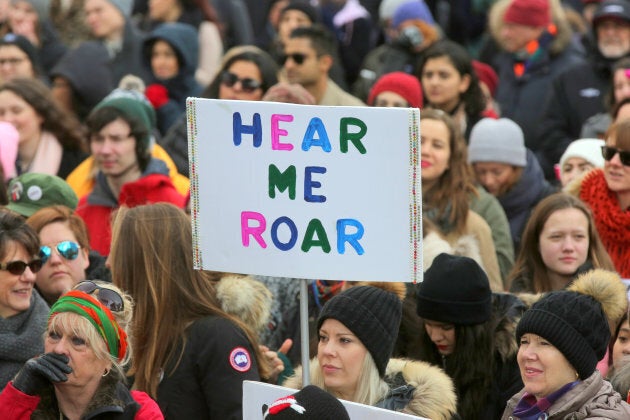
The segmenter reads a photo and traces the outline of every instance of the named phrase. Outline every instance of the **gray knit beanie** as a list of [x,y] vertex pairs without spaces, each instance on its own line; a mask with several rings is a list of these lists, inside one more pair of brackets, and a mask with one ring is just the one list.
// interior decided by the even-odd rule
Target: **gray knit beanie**
[[472,129],[469,140],[468,157],[469,163],[482,162],[495,162],[509,164],[514,166],[525,167],[527,162],[523,131],[514,121],[506,118],[497,119],[485,118],[477,123]]
[[125,19],[129,19],[131,16],[133,5],[133,0],[109,0],[110,3],[120,10]]

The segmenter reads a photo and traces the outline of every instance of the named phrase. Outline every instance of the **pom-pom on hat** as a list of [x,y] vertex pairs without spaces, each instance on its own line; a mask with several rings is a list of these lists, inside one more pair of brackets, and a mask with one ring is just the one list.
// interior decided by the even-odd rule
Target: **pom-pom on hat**
[[473,325],[483,323],[490,319],[492,306],[491,301],[492,294],[487,275],[477,263],[472,258],[441,253],[433,261],[430,268],[425,272],[423,282],[418,285],[416,289],[417,313],[420,317],[428,320],[459,325]]
[[506,118],[497,119],[487,118],[483,118],[472,128],[469,140],[469,150],[468,159],[469,163],[482,162],[495,162],[507,164],[520,167],[525,167],[527,163],[527,152],[525,147],[523,131],[514,121]]
[[286,12],[290,10],[297,10],[307,15],[311,22],[312,23],[316,23],[320,22],[320,15],[318,10],[311,4],[309,0],[291,0],[281,11],[280,16],[281,16]]
[[403,72],[395,72],[387,73],[380,77],[373,86],[368,97],[368,105],[373,105],[376,98],[380,93],[387,91],[393,92],[401,96],[406,100],[410,107],[419,108],[423,107],[423,98],[421,86],[419,81],[416,77]]
[[604,159],[601,152],[601,147],[605,145],[605,141],[600,139],[579,139],[570,143],[560,159],[560,169],[561,171],[566,161],[571,158],[582,158],[596,167],[604,167]]
[[293,419],[332,420],[349,420],[350,418],[344,406],[337,398],[325,391],[313,385],[308,385],[298,392],[294,394],[284,397],[278,399],[268,406],[263,405],[263,420],[289,420]]
[[373,286],[355,286],[331,298],[324,306],[316,324],[318,332],[325,320],[331,318],[339,321],[355,335],[369,351],[378,369],[380,376],[384,376],[386,366],[392,353],[400,325],[402,313],[402,302],[395,294]]
[[549,0],[513,0],[507,9],[503,18],[503,21],[507,23],[512,23],[535,27],[547,27],[551,22],[551,14]]
[[409,20],[420,20],[432,25],[434,25],[435,21],[430,10],[424,1],[420,0],[411,0],[397,7],[392,17],[391,27],[396,28],[403,22]]
[[610,308],[618,299],[611,299],[611,294],[620,294],[625,303],[625,289],[615,287],[623,285],[617,276],[602,276],[597,272],[605,270],[594,270],[583,274],[576,279],[574,290],[566,290],[551,292],[545,295],[524,313],[516,329],[517,341],[526,333],[535,334],[547,340],[560,351],[577,372],[581,379],[586,379],[593,373],[599,360],[606,354],[611,334],[606,312],[615,313]]

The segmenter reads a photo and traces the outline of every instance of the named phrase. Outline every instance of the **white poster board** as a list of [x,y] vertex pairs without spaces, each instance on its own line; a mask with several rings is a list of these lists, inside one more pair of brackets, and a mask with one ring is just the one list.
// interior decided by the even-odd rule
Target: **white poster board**
[[[270,405],[277,399],[296,393],[298,390],[254,381],[243,381],[243,420],[262,420],[262,408],[264,404]],[[423,419],[424,418],[392,411],[384,409],[342,400],[340,400],[346,409],[351,420],[384,420]]]
[[418,109],[308,106],[278,103],[189,98],[187,104],[194,258],[195,269],[311,279],[421,282],[422,278],[421,237],[421,198],[419,152],[419,113]]

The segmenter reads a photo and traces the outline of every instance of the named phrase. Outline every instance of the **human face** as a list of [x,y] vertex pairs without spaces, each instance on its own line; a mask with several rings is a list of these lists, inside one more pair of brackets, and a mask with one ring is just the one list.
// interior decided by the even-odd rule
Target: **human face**
[[619,58],[630,52],[630,23],[616,19],[605,19],[597,23],[596,30],[599,51],[605,58]]
[[429,59],[425,64],[422,71],[422,85],[425,91],[427,100],[433,106],[443,110],[449,112],[459,103],[461,95],[466,92],[470,84],[470,75],[461,75],[448,57],[443,56]]
[[447,356],[451,354],[455,351],[456,340],[455,327],[453,324],[436,322],[434,321],[425,320],[424,322],[426,331],[432,342],[437,348],[439,353],[444,356]]
[[545,339],[535,334],[528,333],[521,336],[520,346],[517,355],[517,359],[525,391],[531,393],[538,399],[546,397],[566,384],[577,380],[576,371],[560,351]]
[[[0,317],[5,318],[13,316],[29,309],[33,288],[35,284],[35,275],[27,265],[24,272],[20,275],[11,274],[8,270],[0,270]],[[5,256],[0,262],[3,264],[14,261],[30,262],[36,258],[28,254],[25,248],[19,243],[14,241],[7,242],[7,251]]]
[[99,39],[111,39],[120,36],[123,30],[125,20],[121,12],[112,4],[107,0],[86,0],[84,6],[86,22],[93,36]]
[[39,233],[41,245],[50,247],[52,251],[50,257],[36,276],[36,280],[37,288],[47,301],[56,301],[60,295],[71,289],[80,281],[85,279],[85,271],[89,265],[88,253],[86,249],[80,248],[78,257],[73,260],[68,260],[61,256],[55,248],[57,244],[63,241],[70,241],[78,243],[76,237],[70,228],[67,222],[53,222],[43,227]]
[[536,27],[513,23],[504,23],[500,32],[501,36],[502,46],[507,52],[514,53],[524,49],[529,42],[537,39],[545,29]]
[[346,399],[352,401],[356,391],[364,360],[368,351],[361,341],[344,325],[335,319],[329,318],[324,321],[319,332],[319,340],[317,356],[324,381],[327,388]]
[[179,71],[179,64],[175,51],[170,44],[162,40],[157,40],[153,45],[151,53],[151,68],[156,78],[163,80],[171,79],[177,75]]
[[585,263],[588,256],[589,244],[589,223],[585,214],[580,210],[573,208],[568,208],[554,211],[545,223],[539,237],[539,249],[542,260],[549,272],[565,277],[572,276],[581,265]]
[[451,151],[450,144],[450,136],[448,128],[444,122],[437,120],[424,118],[420,121],[421,130],[421,175],[423,183],[431,183],[437,181],[449,167]]
[[[82,337],[75,334],[70,327],[66,329],[59,325],[57,330],[49,329],[46,336],[44,345],[46,353],[50,352],[66,355],[69,360],[68,364],[73,371],[67,375],[68,379],[66,382],[61,382],[54,384],[58,389],[70,388],[96,389],[104,373],[112,367],[111,361],[107,360],[99,359],[91,346],[87,344],[86,337]],[[68,322],[60,323],[68,326],[78,323],[80,315],[73,313],[67,313]],[[104,342],[93,343],[97,345],[105,346]]]
[[508,189],[514,178],[516,170],[512,165],[496,162],[475,162],[473,165],[474,172],[479,183],[490,193],[495,196],[499,196]]
[[613,78],[613,91],[615,102],[619,102],[624,99],[630,97],[630,76],[630,69],[619,69],[614,72]]
[[4,45],[0,47],[0,79],[2,82],[6,82],[18,77],[25,78],[33,78],[35,74],[32,63],[28,57],[27,54],[15,45]]
[[130,128],[126,121],[118,118],[104,126],[99,132],[91,137],[90,144],[91,152],[94,157],[97,167],[107,177],[137,179],[141,176],[135,151],[136,139],[130,133]]
[[19,133],[20,139],[20,145],[24,144],[39,138],[41,134],[41,126],[43,119],[30,104],[21,97],[9,90],[2,90],[0,93],[0,121],[4,121],[13,124]]
[[9,25],[16,33],[21,34],[33,41],[29,35],[35,35],[38,21],[38,16],[36,11],[28,1],[16,1],[11,4],[8,17]]
[[562,186],[566,186],[570,182],[581,174],[590,170],[595,167],[589,162],[582,158],[576,157],[566,159],[561,169],[560,179]]
[[[630,166],[625,166],[621,163],[618,152],[611,160],[604,162],[604,173],[607,185],[609,189],[618,195],[630,193]],[[606,139],[606,145],[612,147],[616,147],[616,139],[612,136]]]
[[618,369],[622,366],[630,362],[630,324],[627,319],[621,324],[618,335],[614,343],[612,353],[612,358],[615,369]]
[[[233,86],[229,87],[222,83],[219,85],[219,99],[259,101],[262,99],[263,93],[262,87],[250,92],[244,91],[240,82],[236,82]],[[251,79],[262,83],[262,76],[260,71],[256,64],[249,61],[239,60],[231,64],[227,71],[235,75],[240,79]]]
[[409,107],[409,103],[400,95],[394,92],[390,91],[384,91],[377,95],[374,101],[374,107],[402,107],[404,108]]
[[170,19],[174,11],[181,11],[181,7],[177,1],[178,0],[149,0],[148,4],[149,6],[149,14],[150,18],[154,20],[163,22],[168,21],[172,21],[177,20],[177,17]]
[[[325,64],[324,56],[318,57],[316,51],[312,48],[310,40],[306,38],[291,38],[286,41],[284,52],[289,58],[285,61],[283,67],[286,73],[287,78],[290,83],[298,83],[305,87],[315,86],[321,79],[328,77],[328,68]],[[295,54],[299,54],[304,56],[304,61],[300,65],[291,57]]]
[[309,17],[303,12],[295,9],[291,9],[282,14],[279,21],[278,28],[278,34],[279,38],[282,43],[286,43],[292,30],[298,27],[310,26],[312,23]]

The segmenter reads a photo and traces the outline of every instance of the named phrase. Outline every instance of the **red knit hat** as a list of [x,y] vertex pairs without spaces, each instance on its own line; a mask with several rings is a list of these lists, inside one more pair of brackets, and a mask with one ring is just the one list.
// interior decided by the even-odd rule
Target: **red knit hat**
[[513,0],[506,10],[503,20],[507,23],[512,23],[535,27],[545,27],[551,23],[551,17],[549,0]]
[[498,77],[496,73],[492,67],[482,62],[475,60],[472,61],[473,68],[480,82],[483,82],[488,88],[492,97],[493,97],[494,99],[498,83]]
[[385,74],[379,78],[372,88],[369,95],[367,103],[371,106],[378,95],[383,92],[390,91],[402,96],[406,100],[410,107],[419,108],[423,107],[423,96],[421,86],[419,80],[415,77],[409,74],[398,71]]

